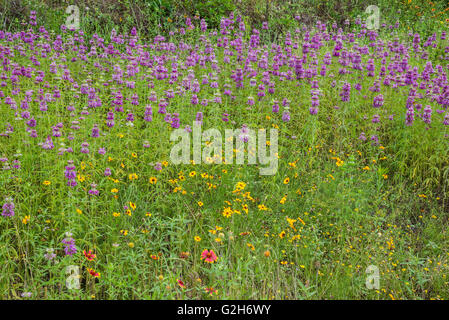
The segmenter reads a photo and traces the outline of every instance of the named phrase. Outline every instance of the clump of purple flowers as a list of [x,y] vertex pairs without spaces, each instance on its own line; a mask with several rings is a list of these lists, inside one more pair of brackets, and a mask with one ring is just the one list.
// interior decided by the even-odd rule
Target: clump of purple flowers
[[154,167],[155,170],[158,171],[162,170],[162,164],[159,162],[157,162]]
[[379,107],[383,106],[384,100],[384,98],[382,94],[379,95],[375,97],[374,96],[373,103],[373,107],[377,108],[381,108]]
[[289,122],[290,120],[290,112],[288,107],[285,107],[284,111],[282,115],[282,121],[285,122]]
[[414,110],[413,106],[412,106],[408,108],[406,114],[405,123],[407,126],[411,126],[413,124],[414,120]]
[[44,253],[44,258],[49,261],[51,261],[55,259],[56,258],[56,254],[54,253],[54,249],[52,248],[47,248],[46,251],[45,255]]
[[4,205],[2,207],[2,216],[9,217],[11,217],[15,215],[15,210],[14,212],[15,206],[12,198],[6,198],[5,201]]
[[99,196],[97,195],[99,195],[99,191],[95,188],[98,186],[94,183],[92,183],[91,186],[91,188],[88,193],[91,195]]
[[64,249],[66,256],[72,256],[77,253],[77,249],[75,245],[75,241],[72,237],[72,233],[68,232],[66,232],[66,239],[65,237],[62,241],[62,244],[64,244]]
[[361,132],[360,136],[359,134],[359,139],[362,141],[366,141],[367,139],[364,132]]
[[432,109],[430,105],[428,105],[424,108],[422,117],[423,121],[427,124],[430,124],[431,122]]
[[350,84],[346,82],[342,87],[342,92],[340,94],[341,98],[343,102],[348,101],[350,100],[350,96],[351,86]]
[[445,125],[449,125],[449,113],[446,112],[443,123]]
[[54,147],[54,145],[50,136],[48,136],[46,140],[42,145],[42,148],[46,150],[53,149]]
[[77,185],[76,178],[76,168],[74,165],[74,161],[69,159],[68,164],[65,168],[65,176],[67,180],[68,180],[67,185],[71,187],[75,187]]

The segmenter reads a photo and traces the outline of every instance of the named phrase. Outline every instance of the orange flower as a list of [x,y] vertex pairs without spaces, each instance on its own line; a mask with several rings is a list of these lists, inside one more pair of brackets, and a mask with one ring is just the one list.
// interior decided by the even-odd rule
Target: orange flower
[[177,282],[180,287],[184,289],[185,287],[185,285],[182,280],[178,279],[177,278]]
[[86,250],[84,250],[83,253],[87,260],[92,261],[96,258],[96,255],[91,252],[93,251],[89,250],[87,253]]
[[216,262],[218,258],[213,250],[204,250],[201,255],[201,259],[205,259],[203,260],[207,263],[212,263]]
[[213,296],[214,293],[215,295],[218,294],[218,291],[211,287],[206,287],[205,290],[205,292],[209,294],[211,296]]
[[92,276],[96,278],[100,277],[100,273],[95,271],[94,269],[88,268],[87,270]]

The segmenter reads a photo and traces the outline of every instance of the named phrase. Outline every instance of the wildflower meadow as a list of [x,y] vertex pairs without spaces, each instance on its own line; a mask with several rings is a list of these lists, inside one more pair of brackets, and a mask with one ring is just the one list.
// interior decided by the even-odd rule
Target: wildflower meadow
[[[140,28],[113,28],[105,33],[83,31],[83,8],[69,8],[58,30],[48,30],[32,7],[18,27],[0,29],[0,299],[194,299],[449,299],[449,23],[443,20],[427,31],[416,30],[403,21],[383,21],[381,8],[374,6],[362,14],[341,22],[320,20],[306,21],[298,14],[291,21],[291,28],[273,35],[269,21],[252,22],[238,9],[216,18],[216,26],[198,14],[165,19],[167,29],[154,36],[146,36]],[[441,6],[441,17],[449,11]]]

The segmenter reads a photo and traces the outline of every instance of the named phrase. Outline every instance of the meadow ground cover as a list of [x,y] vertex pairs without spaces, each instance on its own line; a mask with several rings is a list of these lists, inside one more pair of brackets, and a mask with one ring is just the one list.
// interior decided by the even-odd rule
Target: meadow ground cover
[[[342,26],[322,24],[301,25],[274,44],[265,39],[269,26],[264,23],[257,29],[250,29],[237,13],[221,19],[219,30],[208,30],[205,20],[186,18],[184,26],[143,42],[135,28],[128,33],[112,32],[108,39],[61,27],[59,34],[47,32],[32,11],[28,24],[19,32],[0,31],[0,205],[0,297],[8,299],[448,299],[449,126],[449,43],[444,26],[426,39],[416,32],[400,32],[397,25],[381,25],[380,30],[369,30],[361,20],[348,21]],[[205,157],[203,161],[177,165],[171,161],[172,133],[180,128],[189,133],[196,122],[205,129],[238,130],[243,141],[248,129],[277,129],[277,171],[271,175],[260,175],[261,164],[214,163],[218,157]],[[368,281],[378,272],[379,286]],[[252,151],[233,149],[235,156],[242,151],[249,157]],[[267,134],[266,148],[273,147]]]

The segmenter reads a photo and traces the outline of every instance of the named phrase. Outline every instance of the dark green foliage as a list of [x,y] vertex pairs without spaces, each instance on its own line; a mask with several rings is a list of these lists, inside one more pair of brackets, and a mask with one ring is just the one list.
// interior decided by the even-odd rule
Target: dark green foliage
[[[319,20],[342,25],[347,18],[352,21],[357,17],[366,17],[365,11],[372,1],[366,0],[254,0],[183,0],[179,1],[171,0],[88,0],[84,1],[74,0],[0,0],[0,28],[4,30],[19,30],[21,23],[27,21],[30,11],[35,9],[38,19],[38,25],[45,25],[47,30],[57,31],[68,16],[65,12],[67,6],[75,4],[80,8],[81,20],[81,27],[85,33],[90,34],[96,32],[102,36],[108,36],[112,27],[121,30],[129,30],[133,27],[137,27],[141,35],[151,37],[168,31],[180,26],[187,16],[204,18],[208,24],[209,28],[217,28],[222,17],[234,11],[246,17],[247,22],[251,28],[260,28],[264,21],[269,22],[271,39],[275,40],[280,35],[297,27],[296,15],[300,17],[300,22],[307,24],[312,24]],[[445,27],[441,22],[449,18],[449,11],[444,11],[448,5],[445,0],[437,0],[432,2],[428,0],[413,0],[409,4],[407,0],[381,0],[375,3],[380,9],[381,23],[393,24],[399,22],[401,27],[429,35],[437,28]]]

